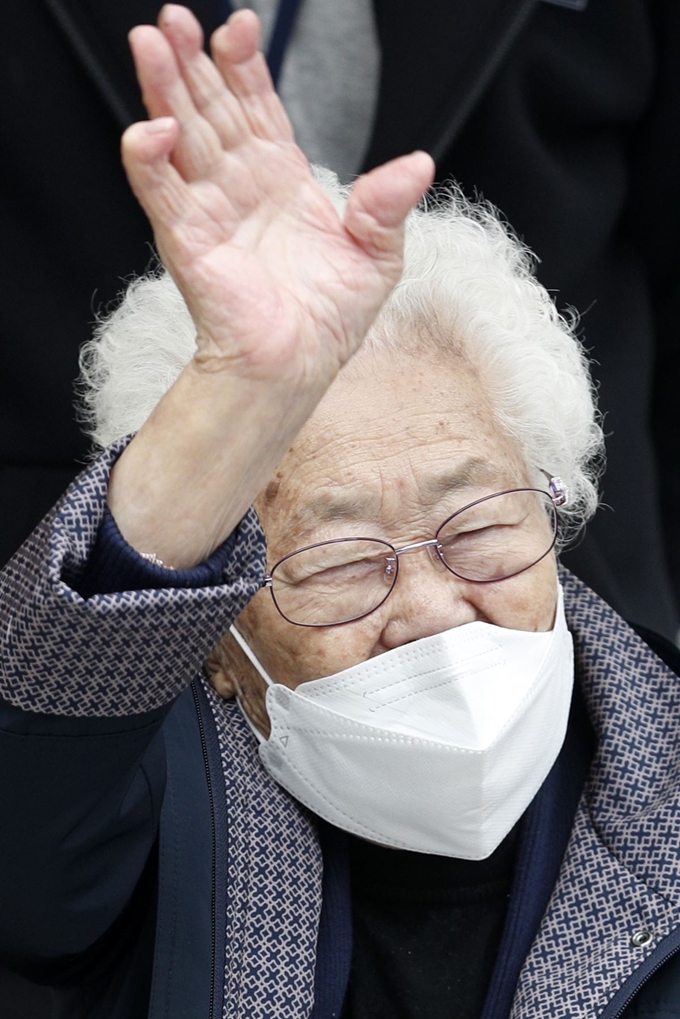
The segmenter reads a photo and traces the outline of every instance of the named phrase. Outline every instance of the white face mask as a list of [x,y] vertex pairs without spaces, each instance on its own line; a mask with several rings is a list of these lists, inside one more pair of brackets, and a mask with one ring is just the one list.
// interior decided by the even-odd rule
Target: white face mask
[[481,622],[473,622],[406,644],[330,676],[302,683],[294,690],[273,682],[236,629],[230,631],[268,685],[266,704],[272,732],[268,741],[256,730],[262,764],[273,778],[309,809],[339,828],[384,846],[471,860],[488,858],[523,814],[551,769],[565,739],[573,682],[573,645],[566,624],[560,587],[554,630],[546,632],[517,631]]

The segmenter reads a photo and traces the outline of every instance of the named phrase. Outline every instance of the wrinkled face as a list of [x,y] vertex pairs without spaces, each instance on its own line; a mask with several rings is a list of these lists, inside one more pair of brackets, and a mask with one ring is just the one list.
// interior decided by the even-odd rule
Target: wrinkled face
[[[535,477],[523,462],[516,445],[498,426],[491,406],[473,371],[456,356],[363,351],[344,369],[286,456],[256,506],[267,537],[269,570],[283,556],[301,546],[329,539],[356,535],[386,539],[396,547],[432,537],[445,518],[470,501],[495,491],[535,484]],[[477,620],[515,629],[544,630],[552,628],[556,603],[556,562],[552,553],[526,572],[500,582],[480,584],[458,580],[425,549],[400,557],[397,585],[381,607],[363,619],[338,627],[308,628],[293,625],[280,616],[267,589],[260,590],[235,623],[273,680],[293,687],[304,681],[329,675],[408,642]],[[213,664],[215,687],[226,696],[240,688],[249,714],[265,733],[269,728],[264,703],[265,684],[228,634]]]

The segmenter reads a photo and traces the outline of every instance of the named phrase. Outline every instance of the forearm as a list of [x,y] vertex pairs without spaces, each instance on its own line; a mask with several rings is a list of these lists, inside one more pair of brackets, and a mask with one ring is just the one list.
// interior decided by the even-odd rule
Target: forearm
[[293,396],[287,385],[248,380],[226,371],[199,369],[191,362],[117,461],[109,484],[108,504],[126,541],[139,552],[152,553],[169,566],[181,569],[191,567],[207,558],[230,535],[265,485],[324,390],[299,387]]

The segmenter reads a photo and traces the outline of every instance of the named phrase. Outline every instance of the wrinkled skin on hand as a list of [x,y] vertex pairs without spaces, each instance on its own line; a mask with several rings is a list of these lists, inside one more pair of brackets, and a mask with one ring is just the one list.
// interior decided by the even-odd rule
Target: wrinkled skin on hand
[[201,26],[186,8],[167,4],[160,13],[158,28],[142,25],[131,32],[131,44],[147,110],[156,121],[133,125],[123,138],[123,158],[130,182],[154,229],[161,256],[182,291],[196,323],[199,342],[198,363],[213,369],[222,367],[278,382],[283,377],[303,385],[307,379],[332,378],[361,342],[384,299],[400,276],[404,217],[431,181],[432,162],[421,152],[386,164],[357,182],[342,221],[312,177],[308,162],[296,145],[287,116],[271,84],[265,61],[258,49],[259,27],[256,16],[246,9],[237,13],[211,37],[212,60],[203,52]]

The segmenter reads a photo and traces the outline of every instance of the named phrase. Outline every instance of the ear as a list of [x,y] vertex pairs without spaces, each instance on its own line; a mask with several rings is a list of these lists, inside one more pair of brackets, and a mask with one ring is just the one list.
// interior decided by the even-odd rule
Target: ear
[[231,699],[239,693],[239,685],[233,660],[228,650],[230,641],[227,634],[213,649],[205,661],[204,670],[216,692],[225,699]]
[[266,709],[266,685],[245,655],[230,633],[226,633],[207,658],[204,664],[205,671],[216,692],[225,699],[232,699],[238,695],[241,706],[255,726],[268,738],[270,733],[270,722]]

